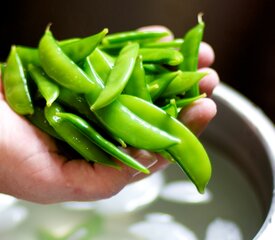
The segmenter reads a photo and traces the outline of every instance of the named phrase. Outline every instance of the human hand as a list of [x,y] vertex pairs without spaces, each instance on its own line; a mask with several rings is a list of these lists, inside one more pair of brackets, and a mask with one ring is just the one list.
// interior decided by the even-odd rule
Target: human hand
[[[53,203],[65,201],[84,201],[97,200],[110,197],[117,193],[125,186],[129,183],[145,177],[138,173],[133,169],[121,164],[122,170],[118,170],[95,163],[92,165],[81,159],[74,159],[69,161],[65,156],[61,155],[53,139],[35,127],[24,118],[13,112],[4,99],[4,95],[0,82],[0,192],[12,195],[18,198],[39,203]],[[196,134],[199,134],[207,125],[216,114],[216,105],[210,98],[204,98],[199,100],[181,112],[179,119]],[[209,74],[201,80],[200,85],[201,92],[206,92],[209,97],[219,81],[218,76],[214,70],[207,68],[214,62],[214,53],[211,47],[207,43],[202,43],[200,49],[199,62],[199,66],[201,70],[210,72]],[[125,150],[144,165],[149,167],[152,173],[161,169],[167,166],[168,162],[158,154],[150,153],[146,151],[129,148]]]

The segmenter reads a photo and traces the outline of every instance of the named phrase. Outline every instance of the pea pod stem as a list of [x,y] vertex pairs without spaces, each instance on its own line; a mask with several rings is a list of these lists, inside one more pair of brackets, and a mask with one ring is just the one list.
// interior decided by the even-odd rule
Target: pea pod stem
[[176,104],[178,107],[179,108],[184,108],[191,104],[192,103],[197,100],[203,98],[207,96],[206,93],[204,93],[202,94],[194,97],[179,99],[180,100],[176,100]]
[[[183,55],[184,55],[185,59],[181,64],[179,68],[183,71],[197,71],[198,65],[199,49],[203,36],[205,25],[202,19],[202,15],[201,12],[198,16],[198,24],[187,32],[184,37],[184,41],[180,50]],[[193,97],[199,95],[199,87],[198,83],[196,83],[188,90],[187,95],[191,97]]]
[[169,103],[163,107],[161,109],[165,111],[166,113],[175,118],[177,118],[178,114],[178,107],[175,99],[170,99]]

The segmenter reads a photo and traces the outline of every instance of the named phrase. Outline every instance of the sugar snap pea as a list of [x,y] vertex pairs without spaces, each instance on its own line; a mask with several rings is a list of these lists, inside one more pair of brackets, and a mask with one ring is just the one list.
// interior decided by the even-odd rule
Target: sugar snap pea
[[[180,143],[174,145],[167,148],[167,150],[172,156],[179,165],[194,183],[196,186],[199,192],[203,192],[210,178],[211,174],[211,165],[207,154],[203,146],[192,132],[181,123],[164,112],[164,111],[157,107],[155,105],[136,97],[128,95],[121,95],[119,99],[123,104],[135,114],[139,117],[141,117],[149,123],[153,125],[157,126],[161,128],[168,133],[181,139]],[[150,112],[150,114],[144,114],[144,112]]]
[[92,111],[99,109],[109,104],[116,99],[117,96],[122,92],[128,81],[131,75],[134,68],[136,59],[138,55],[139,46],[137,43],[127,44],[121,51],[116,61],[114,66],[109,75],[104,88],[102,89],[94,103],[90,106]]
[[[143,116],[137,116],[133,113],[125,106],[115,99],[112,103],[105,107],[95,111],[95,114],[105,127],[114,135],[122,139],[128,144],[141,149],[154,150],[160,150],[176,144],[180,141],[172,135],[171,135],[159,128],[143,120]],[[144,115],[150,116],[151,112],[144,112]]]
[[137,161],[130,156],[125,153],[118,148],[112,143],[107,140],[94,129],[88,122],[76,115],[70,113],[66,113],[60,112],[62,113],[57,113],[58,116],[63,119],[71,123],[77,127],[77,128],[97,145],[103,149],[105,151],[125,164],[137,170],[147,174],[149,173],[149,170]]
[[115,60],[107,54],[99,49],[100,48],[96,48],[89,56],[89,61],[101,79],[104,83],[106,82],[110,72],[114,65]]
[[165,48],[141,48],[139,52],[142,56],[144,64],[145,63],[158,63],[165,64],[173,66],[176,66],[183,62],[183,55],[178,51],[173,49]]
[[[202,19],[202,14],[198,14],[198,24],[187,32],[184,37],[184,41],[182,45],[180,50],[183,55],[184,55],[185,59],[186,60],[181,63],[180,68],[183,71],[196,71],[198,66],[198,61],[199,49],[201,41],[202,40],[204,31],[205,25]],[[199,95],[199,86],[196,82],[187,93],[187,95],[191,97]]]
[[38,50],[37,48],[34,48],[20,45],[16,47],[17,49],[18,55],[19,55],[22,62],[25,68],[27,69],[28,64],[30,64],[38,66],[40,65],[39,55]]
[[30,115],[27,115],[27,119],[33,124],[40,129],[49,135],[57,139],[62,140],[62,138],[58,135],[54,129],[45,118],[44,109],[40,107],[36,106],[34,106],[34,113]]
[[207,73],[195,71],[193,72],[184,72],[180,70],[179,69],[179,73],[167,87],[165,91],[162,93],[162,97],[168,97],[173,96],[178,94],[182,94],[187,91],[195,84],[199,82],[203,77],[207,75]]
[[[85,96],[82,95],[78,93],[73,92],[65,88],[60,87],[60,93],[58,99],[59,103],[60,102],[68,108],[73,111],[78,113],[82,116],[88,119],[99,128],[103,131],[104,130],[97,119],[93,112],[91,111],[88,103],[86,100]],[[111,135],[110,137],[120,144],[122,147],[126,147],[126,143],[123,140]]]
[[139,55],[136,60],[135,66],[133,70],[133,72],[130,78],[125,87],[123,92],[126,94],[133,95],[139,97],[148,101],[151,101],[151,97],[146,83],[145,72],[143,66],[142,57]]
[[5,73],[3,77],[3,82],[5,94],[5,98],[12,109],[19,114],[25,115],[28,114],[32,114],[34,110],[33,111],[33,106],[26,77],[24,72],[22,63],[18,54],[17,55],[16,47],[12,46],[10,53],[8,57],[5,69]]
[[87,161],[101,163],[111,167],[120,168],[114,158],[131,167],[143,173],[149,173],[149,169],[119,149],[118,145],[134,147],[155,152],[177,163],[195,185],[199,192],[203,192],[211,176],[211,165],[206,151],[196,136],[177,119],[178,112],[196,100],[205,96],[205,94],[199,95],[198,83],[207,74],[197,70],[199,46],[203,36],[204,26],[201,15],[198,15],[198,24],[187,32],[182,39],[176,39],[169,41],[161,41],[164,36],[172,35],[170,31],[156,32],[127,31],[109,34],[107,27],[97,33],[84,38],[73,38],[57,41],[48,26],[41,38],[37,48],[19,45],[12,47],[7,61],[0,65],[5,97],[13,110],[24,116],[33,124],[48,134],[58,139],[60,150],[65,143],[67,151],[74,149]]
[[59,89],[58,85],[53,82],[45,73],[42,68],[38,67],[40,66],[35,66],[31,64],[28,65],[28,70],[32,78],[35,82],[41,94],[45,99],[46,101],[46,105],[49,106],[58,98],[59,94]]
[[77,63],[83,60],[84,59],[93,52],[96,47],[97,47],[108,32],[108,28],[104,28],[101,32],[79,40],[72,40],[64,44],[64,41],[61,47],[62,51],[73,61]]
[[104,86],[103,80],[101,78],[94,68],[94,67],[91,62],[89,57],[87,57],[84,62],[83,65],[83,69],[84,71],[90,79],[92,79],[94,83],[98,85],[98,89],[102,89],[100,91],[94,92],[90,92],[85,94],[86,98],[87,101],[89,105],[93,105],[96,100],[98,97],[101,91],[103,90]]
[[63,86],[77,92],[83,93],[100,91],[98,84],[94,83],[84,72],[84,71],[75,64],[62,50],[58,45],[51,32],[49,28],[47,28],[44,34],[39,43],[39,56],[41,65],[46,73],[53,79],[58,83]]
[[90,120],[94,122],[96,118],[95,117],[93,113],[91,112],[88,104],[84,96],[80,94],[69,90],[69,89],[62,87],[60,87],[60,92],[58,97],[58,101],[62,103],[61,104],[65,106],[71,110],[77,112],[81,115],[86,117]]
[[1,81],[3,79],[4,73],[6,67],[6,63],[0,63],[0,71]]
[[[60,41],[57,41],[57,43],[65,54],[73,61],[77,63],[83,60],[84,59],[93,52],[93,51],[99,44],[103,38],[108,32],[108,29],[104,28],[102,31],[98,33],[82,39],[77,38],[73,38]],[[19,46],[21,45],[17,46],[17,51],[26,69],[29,63],[38,66],[40,65],[39,53],[37,48],[35,48],[24,46]]]
[[49,107],[45,107],[45,116],[48,122],[61,137],[65,141],[73,148],[83,156],[87,161],[98,162],[105,165],[117,168],[119,168],[117,164],[109,158],[109,156],[96,145],[84,134],[76,127],[71,123],[63,119],[57,114],[63,111],[62,107],[56,103],[54,103]]
[[166,31],[128,31],[126,32],[121,32],[110,34],[103,39],[102,42],[103,45],[116,44],[126,43],[132,41],[138,42],[143,41],[148,41],[157,40],[169,35],[170,35],[170,32]]
[[177,72],[170,72],[162,74],[156,76],[156,80],[152,81],[148,84],[150,95],[153,101],[155,101],[162,93],[166,91],[167,87],[180,73],[180,71],[175,71]]
[[175,39],[170,41],[157,41],[145,43],[141,44],[141,47],[148,48],[180,48],[182,45],[184,40],[180,38]]

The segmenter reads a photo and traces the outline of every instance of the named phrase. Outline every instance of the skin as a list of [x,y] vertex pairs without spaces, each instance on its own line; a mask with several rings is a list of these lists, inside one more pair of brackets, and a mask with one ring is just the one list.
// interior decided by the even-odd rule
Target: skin
[[[135,170],[123,165],[121,171],[108,167],[97,164],[92,165],[81,159],[75,159],[68,161],[65,156],[61,155],[58,150],[53,139],[29,123],[27,120],[13,112],[5,101],[3,89],[0,82],[0,173],[0,192],[14,196],[18,198],[37,203],[46,204],[68,201],[88,201],[108,198],[116,194],[128,184],[146,176],[140,173]],[[209,98],[204,98],[197,101],[180,113],[179,119],[191,129],[195,134],[199,135],[216,114],[216,104]],[[199,61],[199,67],[210,73],[200,81],[200,88],[201,92],[206,92],[209,97],[219,81],[219,77],[215,71],[209,67],[214,61],[214,51],[208,44],[202,43],[200,48]],[[152,173],[165,168],[170,164],[165,159],[158,155],[141,150],[127,148],[126,151],[150,169]],[[163,26],[150,26],[142,29],[163,29]]]

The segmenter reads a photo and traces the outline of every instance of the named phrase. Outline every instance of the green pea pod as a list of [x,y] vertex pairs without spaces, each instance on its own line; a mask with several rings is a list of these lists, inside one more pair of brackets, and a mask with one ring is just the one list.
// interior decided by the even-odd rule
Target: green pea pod
[[[197,71],[198,65],[199,49],[201,41],[202,40],[205,26],[204,22],[202,20],[202,14],[198,14],[198,24],[187,32],[184,37],[184,41],[180,50],[181,52],[184,56],[185,60],[181,63],[180,68],[183,71]],[[193,97],[199,95],[199,86],[196,82],[186,94],[190,97]]]
[[70,39],[65,39],[58,41],[58,43],[61,48],[66,45],[74,43],[81,40],[81,38],[68,38]]
[[87,117],[90,120],[94,121],[97,119],[96,118],[92,112],[91,112],[88,104],[84,96],[75,92],[71,91],[68,89],[62,87],[61,86],[59,95],[58,100],[60,102],[67,107],[73,110],[74,111],[76,111],[82,115]]
[[108,77],[110,72],[114,65],[114,59],[109,56],[109,55],[102,51],[98,48],[97,47],[89,57],[90,64],[91,64],[97,73],[104,83],[106,83]]
[[165,91],[162,93],[161,97],[170,97],[178,94],[182,94],[187,91],[195,84],[199,82],[203,77],[207,75],[207,73],[201,72],[184,72],[180,71],[179,73],[167,87]]
[[170,71],[171,70],[169,70],[163,66],[159,64],[148,63],[144,63],[143,66],[146,74],[157,74],[166,73]]
[[[99,87],[100,85],[101,92],[104,87],[103,81],[97,73],[90,61],[91,60],[87,57],[84,62],[83,67],[84,72],[86,73],[88,77],[98,84]],[[95,104],[94,103],[98,97],[100,93],[100,91],[96,92],[92,92],[88,93],[85,94],[86,101],[88,102],[89,105]]]
[[62,51],[73,61],[77,63],[83,60],[84,59],[93,52],[96,47],[97,47],[108,32],[108,28],[104,28],[101,32],[79,40],[77,41],[73,41],[62,45]]
[[[60,89],[60,93],[58,99],[58,101],[73,111],[74,111],[84,116],[93,122],[98,127],[102,129],[101,125],[92,111],[90,111],[90,108],[87,102],[85,97],[82,95],[61,87]],[[111,135],[109,136],[116,141],[123,147],[127,147],[126,143],[122,140]]]
[[180,48],[182,45],[184,41],[183,39],[173,39],[175,40],[167,41],[158,41],[146,43],[141,44],[141,47],[144,48]]
[[45,107],[45,116],[47,120],[61,138],[65,141],[83,157],[84,159],[102,164],[113,167],[118,168],[117,164],[109,158],[109,156],[104,152],[96,145],[85,135],[76,127],[68,121],[65,121],[57,114],[63,111],[60,105],[54,103],[49,107]]
[[48,106],[52,106],[50,105],[58,98],[59,94],[59,89],[58,85],[49,78],[43,70],[42,68],[30,64],[29,66],[28,64],[28,68],[30,75],[36,84],[41,95],[45,98],[47,107]]
[[129,31],[125,32],[120,32],[107,35],[102,41],[102,45],[118,44],[130,42],[135,41],[135,42],[148,41],[154,41],[162,38],[171,34],[170,32],[166,31],[161,31],[163,32],[157,31]]
[[125,46],[121,51],[116,61],[114,66],[109,75],[104,89],[100,93],[93,105],[91,105],[91,110],[94,111],[106,106],[116,99],[118,95],[122,92],[128,81],[133,71],[138,54],[139,46],[136,42]]
[[69,89],[79,93],[96,92],[100,90],[100,87],[87,76],[82,69],[77,66],[61,49],[58,45],[53,36],[50,30],[47,28],[44,34],[39,43],[39,51],[40,63],[47,75],[61,85]]
[[12,46],[10,53],[7,60],[3,82],[5,94],[6,99],[11,108],[17,113],[22,115],[31,114],[34,112],[33,106],[28,86],[26,77],[24,72],[22,63],[18,54],[17,55],[16,47]]
[[57,113],[58,116],[63,119],[73,124],[74,125],[93,142],[105,151],[125,164],[137,170],[147,174],[149,173],[149,170],[137,161],[127,154],[122,151],[113,144],[100,135],[90,124],[83,119],[79,117],[76,115],[68,113]]
[[48,122],[45,117],[44,113],[44,109],[43,109],[39,107],[35,106],[34,108],[34,112],[32,115],[28,115],[27,118],[30,122],[43,131],[53,137],[57,139],[62,140],[62,139],[56,132],[53,128]]
[[19,55],[22,62],[25,68],[26,70],[28,65],[28,64],[32,64],[38,66],[40,65],[40,63],[38,49],[36,48],[28,47],[19,45],[19,46],[15,47],[17,48],[18,55]]
[[177,118],[178,114],[178,107],[175,99],[170,99],[169,103],[161,108],[163,110],[171,116],[175,118]]
[[203,94],[193,97],[189,98],[185,98],[177,100],[176,101],[176,105],[180,108],[184,108],[186,107],[195,101],[202,98],[206,97],[206,95],[204,92]]
[[124,89],[124,93],[127,94],[139,97],[145,100],[150,101],[151,101],[149,90],[147,87],[146,81],[144,67],[143,69],[142,57],[140,56],[138,56],[136,60],[135,66],[132,74],[127,84]]
[[[108,32],[108,29],[103,29],[102,31],[98,33],[82,39],[76,38],[68,39],[60,41],[58,43],[62,50],[72,61],[76,62],[80,62],[93,52],[93,51],[99,44],[103,38]],[[27,68],[28,64],[32,64],[38,66],[40,65],[39,53],[37,48],[33,48],[24,46],[17,46],[17,51],[25,67]]]
[[183,55],[178,51],[174,49],[164,48],[140,48],[139,53],[140,54],[142,55],[143,61],[145,63],[151,63],[166,64],[172,66],[176,66],[183,62]]
[[[170,153],[175,160],[193,182],[196,186],[199,192],[203,192],[211,176],[211,165],[207,154],[203,146],[195,135],[187,128],[180,122],[176,119],[168,115],[167,113],[156,106],[148,102],[136,97],[128,95],[121,95],[118,99],[123,104],[138,117],[141,117],[150,124],[156,126],[170,134],[177,137],[177,138],[181,139],[180,143],[171,146],[166,149],[168,153]],[[144,114],[148,112],[151,114]]]
[[0,63],[0,72],[1,82],[3,80],[5,68],[6,68],[6,64],[4,63]]
[[156,80],[153,81],[148,84],[149,91],[152,99],[153,101],[157,100],[158,96],[159,98],[164,91],[165,93],[165,91],[167,87],[180,73],[180,71],[176,71],[178,72],[170,72],[158,75],[157,77],[156,75]]
[[[105,127],[108,130],[114,135],[124,140],[128,144],[134,147],[141,149],[152,150],[156,151],[161,150],[176,144],[180,141],[173,136],[155,126],[150,124],[146,121],[144,121],[142,116],[137,116],[134,114],[126,107],[117,100],[112,102],[112,103],[105,107],[95,111],[95,114]],[[152,114],[149,112],[144,112],[142,113],[149,116]]]

